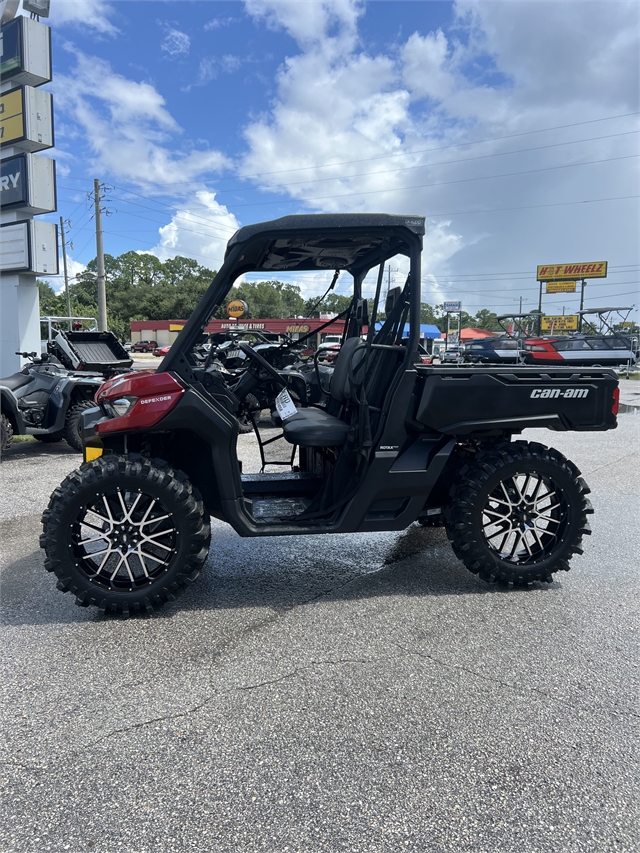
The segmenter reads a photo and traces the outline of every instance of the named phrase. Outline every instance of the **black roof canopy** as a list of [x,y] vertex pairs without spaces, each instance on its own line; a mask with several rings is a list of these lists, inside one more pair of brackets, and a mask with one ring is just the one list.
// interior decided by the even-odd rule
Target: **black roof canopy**
[[353,271],[371,266],[398,253],[408,254],[411,246],[425,234],[424,217],[381,214],[310,214],[286,216],[279,219],[247,226],[237,231],[229,241],[227,251],[243,243],[248,244],[241,264],[244,269],[258,271],[300,271],[338,269]]

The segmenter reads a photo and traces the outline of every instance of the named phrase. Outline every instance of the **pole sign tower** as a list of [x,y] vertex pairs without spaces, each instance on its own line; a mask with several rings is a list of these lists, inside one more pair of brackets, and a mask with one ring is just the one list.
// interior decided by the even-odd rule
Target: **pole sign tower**
[[0,376],[5,376],[19,369],[21,362],[15,351],[40,351],[39,296],[35,278],[39,275],[56,275],[58,271],[58,238],[56,224],[33,219],[38,215],[57,210],[55,161],[37,153],[54,146],[52,95],[38,88],[52,79],[50,28],[36,20],[15,16],[19,3],[1,3],[3,11],[0,36]]
[[[537,281],[539,282],[538,329],[539,334],[545,331],[582,331],[582,311],[584,307],[584,296],[587,278],[607,278],[608,262],[604,261],[580,263],[544,265],[537,265]],[[580,309],[577,315],[544,317],[542,311],[543,284],[547,293],[575,293],[577,286],[577,280],[581,280],[580,303]]]

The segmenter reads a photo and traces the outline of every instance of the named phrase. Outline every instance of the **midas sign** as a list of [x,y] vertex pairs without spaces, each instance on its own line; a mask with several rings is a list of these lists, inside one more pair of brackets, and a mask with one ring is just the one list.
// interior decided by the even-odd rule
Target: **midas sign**
[[555,332],[562,331],[576,331],[578,327],[578,315],[561,315],[559,316],[543,316],[541,319],[541,331],[551,331]]
[[248,309],[247,303],[241,300],[233,300],[226,305],[226,312],[229,317],[237,318],[241,318],[247,313]]
[[576,292],[576,281],[548,281],[546,284],[546,294],[557,293],[572,293]]
[[590,262],[592,263],[564,264],[537,266],[537,281],[571,280],[591,278],[601,278],[607,276],[607,262]]

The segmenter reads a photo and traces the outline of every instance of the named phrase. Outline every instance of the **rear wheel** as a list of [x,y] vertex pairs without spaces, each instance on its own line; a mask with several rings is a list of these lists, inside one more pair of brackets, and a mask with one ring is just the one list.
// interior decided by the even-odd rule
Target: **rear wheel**
[[65,422],[64,437],[68,444],[75,450],[79,452],[83,451],[82,430],[82,413],[88,409],[95,407],[95,403],[89,400],[85,400],[69,408]]
[[461,469],[459,483],[455,488],[447,523],[447,531],[455,553],[471,571],[487,581],[499,581],[524,584],[534,581],[551,582],[554,571],[570,569],[569,561],[573,554],[581,552],[582,535],[591,533],[586,516],[593,511],[586,496],[590,491],[575,465],[555,450],[536,443],[512,442],[476,454],[475,460]]
[[5,454],[11,445],[13,438],[13,428],[8,418],[4,415],[0,415],[0,458],[4,457]]
[[141,611],[150,612],[177,598],[199,574],[207,556],[210,539],[209,517],[184,473],[173,470],[161,460],[150,461],[142,457],[110,455],[91,462],[69,475],[53,493],[42,520],[44,531],[39,542],[46,552],[45,568],[58,576],[57,589],[75,594],[77,605],[95,605],[102,611],[127,615]]

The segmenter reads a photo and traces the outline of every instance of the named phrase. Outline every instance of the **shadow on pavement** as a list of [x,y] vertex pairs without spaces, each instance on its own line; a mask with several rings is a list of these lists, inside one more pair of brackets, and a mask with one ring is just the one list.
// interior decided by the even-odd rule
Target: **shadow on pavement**
[[[558,589],[559,584],[538,584],[516,589],[497,584],[487,584],[470,573],[455,557],[442,528],[422,528],[415,525],[399,534],[349,534],[314,537],[276,537],[268,539],[242,539],[224,525],[216,525],[210,554],[201,575],[182,597],[152,616],[135,616],[142,619],[170,618],[182,611],[224,610],[262,607],[277,611],[284,611],[318,600],[341,601],[390,596],[459,596],[497,594],[522,595],[534,590]],[[28,556],[8,564],[2,573],[1,596],[4,624],[65,624],[90,621],[120,621],[121,617],[101,616],[95,608],[77,608],[71,595],[56,591],[56,577],[43,569],[43,552],[35,551]]]

